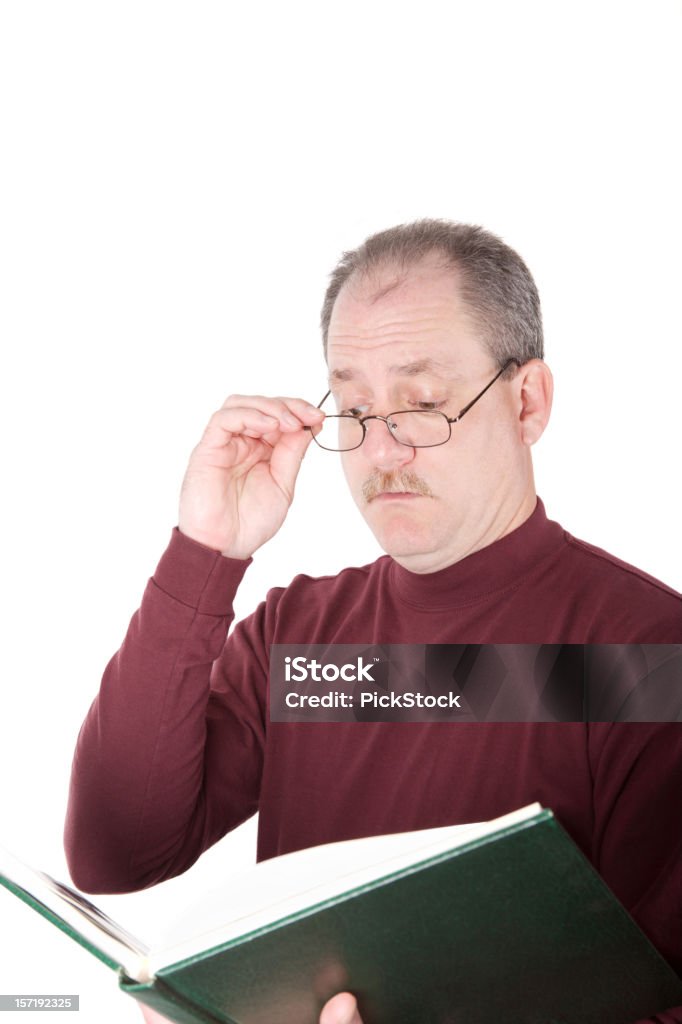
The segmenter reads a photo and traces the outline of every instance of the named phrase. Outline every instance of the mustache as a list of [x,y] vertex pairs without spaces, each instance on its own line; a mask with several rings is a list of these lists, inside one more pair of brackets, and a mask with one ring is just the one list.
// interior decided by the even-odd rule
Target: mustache
[[414,473],[408,470],[393,472],[386,472],[376,470],[366,479],[362,486],[362,495],[367,504],[382,493],[404,493],[408,492],[415,493],[425,496],[434,497],[429,485]]

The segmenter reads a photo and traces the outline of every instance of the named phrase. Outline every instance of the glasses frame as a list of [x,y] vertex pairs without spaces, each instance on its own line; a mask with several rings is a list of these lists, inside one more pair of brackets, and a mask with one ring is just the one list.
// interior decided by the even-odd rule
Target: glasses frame
[[[409,412],[414,410],[396,410],[384,416],[374,414],[359,418],[346,413],[336,414],[331,414],[328,419],[351,419],[361,425],[363,431],[362,438],[358,444],[350,448],[328,448],[319,442],[313,432],[313,440],[323,450],[335,452],[344,452],[356,450],[361,447],[365,440],[367,431],[366,423],[371,420],[380,420],[385,423],[391,437],[398,443],[404,446],[414,448],[423,448],[436,447],[448,443],[452,435],[452,425],[458,423],[466,414],[483,396],[511,365],[522,366],[518,360],[510,358],[480,392],[452,418],[437,410],[421,410],[422,415],[432,415],[442,417],[448,424],[449,436],[442,441],[424,445],[415,445],[402,441],[393,434],[388,422],[390,417]],[[321,407],[331,393],[329,389],[317,406]],[[313,428],[305,425],[304,429],[312,432]]]

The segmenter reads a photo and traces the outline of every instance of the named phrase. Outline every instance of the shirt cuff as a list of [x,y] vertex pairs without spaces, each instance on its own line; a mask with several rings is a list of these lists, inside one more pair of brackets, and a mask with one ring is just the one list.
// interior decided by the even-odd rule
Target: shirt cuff
[[243,560],[224,557],[220,552],[210,548],[186,536],[176,526],[172,532],[170,543],[161,558],[152,579],[155,585],[170,597],[204,614],[222,616],[231,614],[234,596],[245,572],[253,558]]

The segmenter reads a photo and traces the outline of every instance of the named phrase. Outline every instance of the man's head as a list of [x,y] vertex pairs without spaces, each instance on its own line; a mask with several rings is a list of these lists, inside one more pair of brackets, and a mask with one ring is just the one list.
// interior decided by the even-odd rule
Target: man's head
[[531,514],[535,497],[529,447],[542,434],[551,406],[551,377],[542,360],[542,327],[537,289],[522,259],[502,242],[480,228],[425,219],[372,236],[355,251],[345,253],[331,277],[322,312],[322,327],[332,390],[339,412],[383,416],[399,410],[436,408],[453,419],[510,359],[517,361],[500,378],[460,422],[453,425],[451,440],[439,447],[415,448],[397,443],[381,420],[369,420],[364,444],[341,457],[354,500],[384,549],[409,569],[419,572],[436,571],[507,533]]
[[375,281],[375,298],[380,297],[384,279],[388,287],[404,278],[408,271],[428,256],[437,258],[438,265],[451,269],[456,277],[459,296],[477,329],[480,339],[500,366],[513,356],[520,363],[543,358],[543,336],[539,296],[531,274],[519,255],[496,236],[477,226],[434,219],[425,219],[386,230],[371,236],[357,249],[345,252],[330,276],[330,282],[325,295],[321,316],[324,351],[327,356],[330,323],[334,306],[339,293],[350,281],[367,282],[370,296]]

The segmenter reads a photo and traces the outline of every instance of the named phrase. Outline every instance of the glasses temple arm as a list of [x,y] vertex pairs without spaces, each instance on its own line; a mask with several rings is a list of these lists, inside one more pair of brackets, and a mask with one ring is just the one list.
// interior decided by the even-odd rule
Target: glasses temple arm
[[461,410],[456,417],[448,422],[454,423],[458,422],[476,403],[508,368],[510,365],[515,364],[517,367],[521,365],[516,359],[513,358],[508,360],[505,364],[479,394]]
[[[316,408],[320,409],[323,404],[332,392],[329,389],[322,399],[318,404]],[[309,431],[312,429],[310,426],[304,425],[303,429]]]

